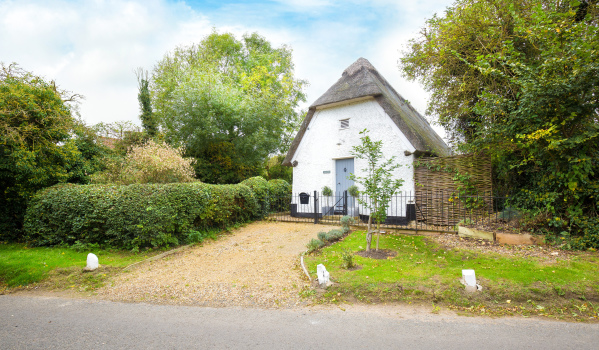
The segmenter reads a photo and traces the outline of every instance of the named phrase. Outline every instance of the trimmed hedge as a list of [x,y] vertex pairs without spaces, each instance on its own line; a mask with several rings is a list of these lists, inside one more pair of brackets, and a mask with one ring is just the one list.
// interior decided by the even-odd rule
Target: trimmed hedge
[[287,181],[280,179],[275,179],[267,181],[262,176],[257,176],[244,180],[241,184],[248,186],[254,193],[262,211],[261,210],[262,217],[266,216],[270,212],[289,210],[289,205],[291,201],[291,195],[292,187]]
[[58,185],[38,192],[30,202],[26,213],[24,227],[25,237],[30,244],[36,246],[81,243],[97,243],[103,245],[133,249],[150,246],[155,247],[174,245],[185,242],[189,235],[199,230],[211,228],[222,228],[259,217],[261,213],[254,193],[245,185],[211,185],[198,182],[192,183],[158,184],[136,184],[125,186],[103,185]]
[[260,176],[249,178],[241,182],[242,185],[246,185],[252,190],[261,209],[260,215],[263,217],[267,215],[269,211],[270,206],[269,199],[269,189],[268,182],[264,178]]
[[289,204],[291,203],[292,191],[292,187],[287,181],[280,179],[274,179],[268,181],[269,194],[270,198],[270,212],[277,212],[289,210]]

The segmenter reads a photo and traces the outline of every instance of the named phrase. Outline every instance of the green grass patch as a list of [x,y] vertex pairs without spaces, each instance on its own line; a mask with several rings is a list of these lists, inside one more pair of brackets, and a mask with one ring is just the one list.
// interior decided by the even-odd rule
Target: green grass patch
[[[28,247],[23,244],[0,244],[0,285],[11,287],[23,286],[42,281],[51,275],[56,276],[64,275],[68,272],[69,276],[76,270],[79,274],[86,265],[87,254],[91,251],[64,247]],[[135,254],[130,252],[98,249],[93,249],[93,253],[98,256],[101,268],[104,272],[117,268],[122,268],[160,252],[142,253]],[[94,281],[103,275],[96,273],[85,273],[86,277],[94,285],[99,285]]]
[[[78,242],[69,247],[29,247],[24,244],[0,243],[0,293],[6,288],[24,287],[34,284],[42,283],[41,287],[49,289],[56,289],[75,288],[80,291],[90,291],[102,286],[108,278],[128,266],[164,252],[168,248],[154,249],[149,249],[139,252],[114,249],[101,249],[98,244],[86,244]],[[193,244],[200,244],[206,239],[217,240],[220,235],[229,233],[233,230],[244,226],[248,223],[238,223],[225,229],[210,228],[200,231],[191,231],[186,243]],[[82,272],[86,265],[87,255],[91,252],[99,257],[100,268],[92,272]]]
[[[591,254],[572,256],[568,259],[549,263],[547,259],[501,255],[496,253],[484,253],[460,249],[445,249],[427,237],[396,234],[389,234],[380,236],[380,248],[395,251],[397,255],[384,261],[354,255],[353,261],[359,269],[345,269],[344,252],[356,252],[365,249],[365,232],[357,231],[352,233],[336,244],[326,247],[314,254],[307,256],[306,261],[310,273],[315,275],[317,263],[324,264],[337,285],[327,290],[320,300],[326,302],[335,301],[350,302],[354,301],[369,302],[421,302],[443,305],[464,311],[475,310],[522,313],[520,307],[538,314],[552,314],[560,313],[569,315],[575,313],[584,317],[599,318],[599,282],[599,256]],[[463,269],[475,269],[478,284],[483,286],[483,292],[466,293],[464,286],[459,283]]]

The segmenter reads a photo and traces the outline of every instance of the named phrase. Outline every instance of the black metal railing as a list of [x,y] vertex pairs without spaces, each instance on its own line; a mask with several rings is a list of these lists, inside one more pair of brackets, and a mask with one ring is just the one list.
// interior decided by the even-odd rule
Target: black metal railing
[[[488,194],[461,194],[449,191],[417,191],[399,193],[391,197],[387,211],[387,219],[380,225],[384,228],[390,228],[414,230],[455,231],[458,225],[480,225],[502,223],[511,220],[516,213],[511,210],[506,210],[507,197],[495,196]],[[350,195],[346,192],[325,196],[315,191],[279,197],[269,197],[270,208],[267,218],[278,221],[330,224],[339,224],[339,220],[346,215],[354,217],[356,225],[367,225],[373,201],[366,195],[355,197]]]

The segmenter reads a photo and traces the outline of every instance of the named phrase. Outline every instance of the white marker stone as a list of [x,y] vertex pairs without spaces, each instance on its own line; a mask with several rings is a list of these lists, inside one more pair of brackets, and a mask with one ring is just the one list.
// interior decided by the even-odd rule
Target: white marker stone
[[89,253],[87,257],[87,265],[85,268],[86,271],[92,271],[98,268],[99,267],[99,263],[98,258],[95,254],[91,253]]
[[476,287],[476,282],[475,271],[470,269],[468,270],[462,270],[463,280],[466,286]]
[[330,275],[323,264],[319,264],[318,266],[317,264],[317,274],[319,283],[321,286],[325,286],[329,283],[329,279]]

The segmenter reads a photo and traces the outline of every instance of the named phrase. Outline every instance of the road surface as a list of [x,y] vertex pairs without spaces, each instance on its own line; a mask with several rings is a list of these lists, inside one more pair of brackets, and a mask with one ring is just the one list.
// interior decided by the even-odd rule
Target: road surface
[[95,300],[5,295],[0,297],[0,349],[188,349],[227,348],[272,349],[381,349],[385,348],[410,349],[599,349],[599,325],[571,323],[534,319],[465,317],[447,313],[437,315],[422,309],[393,306],[352,306],[344,310],[334,307],[291,309],[209,308],[111,302]]

